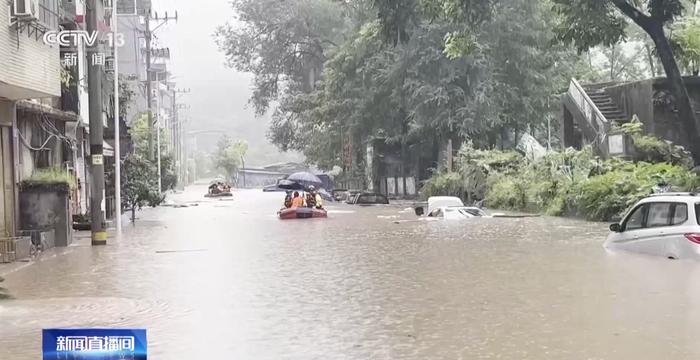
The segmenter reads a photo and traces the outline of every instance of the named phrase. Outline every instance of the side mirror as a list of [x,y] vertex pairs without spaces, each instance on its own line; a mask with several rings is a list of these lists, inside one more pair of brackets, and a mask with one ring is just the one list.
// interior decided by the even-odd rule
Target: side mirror
[[622,232],[622,228],[620,224],[618,223],[614,223],[610,225],[610,231],[618,233]]
[[423,216],[424,214],[424,208],[422,207],[417,207],[413,210],[415,210],[415,214],[418,216]]

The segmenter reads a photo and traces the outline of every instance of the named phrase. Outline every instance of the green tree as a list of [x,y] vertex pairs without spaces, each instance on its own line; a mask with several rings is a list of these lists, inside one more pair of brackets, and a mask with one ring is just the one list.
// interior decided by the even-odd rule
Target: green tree
[[561,17],[561,21],[557,27],[560,41],[574,43],[579,50],[583,51],[600,44],[610,46],[625,38],[629,20],[644,30],[654,43],[656,50],[668,79],[680,120],[689,140],[691,152],[696,163],[700,163],[700,139],[699,126],[687,90],[683,83],[681,73],[665,28],[683,14],[684,2],[679,0],[554,0],[556,10]]
[[227,179],[235,184],[238,182],[238,172],[241,167],[248,148],[247,142],[239,141],[234,143],[229,136],[224,135],[219,141],[217,145],[217,150],[215,156],[215,161],[216,167],[222,170],[226,173]]
[[311,92],[320,76],[326,57],[327,50],[336,46],[342,32],[346,28],[342,5],[330,0],[234,0],[230,3],[238,16],[239,23],[220,26],[215,33],[215,39],[220,49],[225,55],[229,66],[243,72],[248,72],[254,75],[253,95],[251,101],[257,114],[264,115],[270,107],[271,102],[278,100],[280,96]]
[[700,71],[700,21],[695,17],[690,17],[679,23],[672,33],[672,39],[675,45],[677,45],[676,50],[681,64],[687,73],[697,76]]
[[126,157],[122,165],[123,167],[121,184],[122,200],[122,207],[131,210],[131,217],[132,223],[135,222],[135,213],[145,205],[154,206],[158,206],[164,199],[158,192],[157,174],[155,170],[155,166],[145,158],[135,154],[133,154]]
[[[148,136],[149,138],[148,118],[148,114],[141,114],[131,125],[130,133],[135,149],[135,154],[144,159],[147,159],[148,153]],[[172,154],[168,152],[168,147],[165,141],[161,141],[161,182],[162,190],[169,190],[175,187],[177,180],[177,176],[175,173],[175,166]],[[161,139],[169,139],[165,129],[161,129]],[[157,172],[154,177],[157,181]]]

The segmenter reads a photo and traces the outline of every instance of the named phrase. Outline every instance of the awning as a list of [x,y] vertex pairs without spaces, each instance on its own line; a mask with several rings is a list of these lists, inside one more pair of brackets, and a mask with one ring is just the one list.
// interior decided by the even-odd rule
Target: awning
[[114,157],[114,151],[113,147],[106,142],[103,142],[103,155],[109,157]]
[[18,112],[25,112],[37,115],[45,115],[52,119],[69,122],[76,122],[79,120],[79,116],[72,112],[68,112],[57,109],[47,105],[27,100],[21,100],[17,102],[17,108]]

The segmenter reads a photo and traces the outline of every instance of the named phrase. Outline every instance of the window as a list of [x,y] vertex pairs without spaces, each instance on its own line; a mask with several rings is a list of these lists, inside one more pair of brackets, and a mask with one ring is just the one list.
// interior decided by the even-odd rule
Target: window
[[633,210],[626,220],[624,226],[623,225],[624,230],[632,230],[641,229],[643,226],[645,215],[649,206],[645,204],[640,206]]
[[39,0],[38,13],[38,18],[40,23],[41,23],[49,29],[55,30],[59,28],[59,0]]
[[647,228],[667,226],[670,224],[671,217],[673,204],[669,203],[651,203],[649,206],[646,225]]
[[679,225],[685,223],[688,219],[688,208],[686,204],[677,203],[673,205],[675,209],[674,211],[674,215],[672,220],[671,225]]
[[642,205],[637,208],[627,217],[626,222],[623,226],[624,230],[632,230],[644,228],[652,228],[684,224],[688,218],[688,208],[686,204],[682,203],[658,202],[660,203],[650,203]]
[[697,203],[695,206],[695,211],[697,219],[698,224],[700,224],[700,203]]

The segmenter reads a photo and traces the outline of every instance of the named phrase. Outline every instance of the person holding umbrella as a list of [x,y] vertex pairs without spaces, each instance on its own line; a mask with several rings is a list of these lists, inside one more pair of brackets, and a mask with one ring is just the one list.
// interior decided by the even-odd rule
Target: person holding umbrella
[[320,195],[316,192],[315,186],[311,185],[308,188],[309,192],[307,193],[306,200],[306,205],[310,208],[314,208],[321,209],[323,208],[322,199]]

